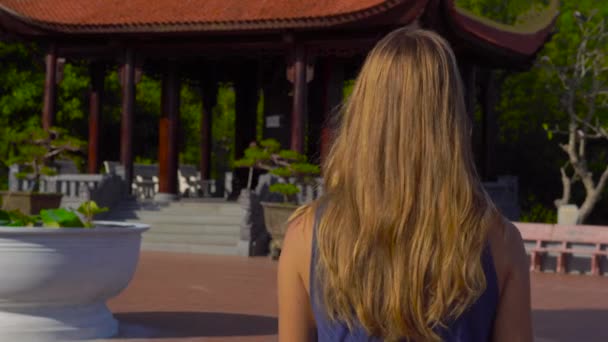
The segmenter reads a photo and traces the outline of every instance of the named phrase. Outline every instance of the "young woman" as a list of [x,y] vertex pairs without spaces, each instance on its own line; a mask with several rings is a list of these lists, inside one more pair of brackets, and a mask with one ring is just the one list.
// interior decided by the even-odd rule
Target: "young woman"
[[454,55],[447,42],[435,33],[417,29],[401,29],[388,34],[370,53],[340,116],[341,125],[323,169],[326,195],[314,203],[299,210],[290,223],[279,265],[279,340],[283,342],[312,341],[494,341],[523,342],[532,341],[528,264],[520,234],[516,228],[500,216],[485,192],[475,170],[471,147],[471,125],[465,109],[462,84]]

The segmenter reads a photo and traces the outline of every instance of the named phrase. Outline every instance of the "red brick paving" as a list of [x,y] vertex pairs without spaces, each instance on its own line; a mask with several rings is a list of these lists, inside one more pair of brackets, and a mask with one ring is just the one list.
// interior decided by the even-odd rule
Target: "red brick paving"
[[532,300],[535,335],[548,341],[587,342],[608,342],[608,278],[574,275],[533,274],[532,279]]
[[[266,258],[250,258],[150,252],[143,252],[138,270],[129,288],[118,297],[110,302],[110,307],[121,324],[121,336],[111,341],[173,341],[177,342],[196,341],[276,341],[277,322],[276,279],[276,263]],[[533,274],[532,279],[532,294],[534,314],[535,334],[538,342],[604,342],[608,340],[608,278],[598,278],[587,276],[562,276],[550,274]]]
[[149,252],[144,252],[135,276],[130,286],[118,297],[109,303],[111,309],[124,328],[119,341],[142,340],[139,336],[148,337],[143,340],[166,341],[276,341],[277,323],[276,274],[276,263],[266,258],[254,258]]

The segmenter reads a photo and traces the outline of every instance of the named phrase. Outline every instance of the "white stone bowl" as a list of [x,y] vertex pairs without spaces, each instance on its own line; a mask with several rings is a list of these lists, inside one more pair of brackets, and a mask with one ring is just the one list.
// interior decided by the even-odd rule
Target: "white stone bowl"
[[0,341],[24,341],[29,342],[62,341],[104,338],[115,335],[118,330],[118,324],[107,307],[105,302],[124,290],[132,278],[139,259],[141,240],[141,234],[150,227],[142,224],[128,224],[116,222],[98,221],[95,228],[88,229],[70,228],[42,228],[0,227]]

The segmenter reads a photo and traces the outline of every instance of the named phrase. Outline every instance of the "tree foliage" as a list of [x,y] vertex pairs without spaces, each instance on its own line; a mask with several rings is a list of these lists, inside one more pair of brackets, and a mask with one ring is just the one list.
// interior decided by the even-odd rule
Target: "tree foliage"
[[[562,60],[562,64],[558,64],[545,55],[542,60],[553,77],[559,80],[560,87],[556,89],[559,95],[560,109],[568,116],[565,124],[556,123],[553,129],[547,124],[542,124],[551,141],[555,135],[564,136],[557,144],[567,155],[567,161],[560,169],[563,188],[562,197],[555,202],[557,206],[571,203],[571,190],[578,182],[582,183],[585,193],[585,197],[580,209],[577,222],[582,223],[587,217],[597,202],[608,181],[608,164],[606,157],[608,142],[608,66],[608,26],[605,19],[596,17],[597,11],[586,14],[576,11],[574,15],[577,22],[578,33],[573,53]],[[591,165],[594,161],[600,172],[594,172]]]
[[461,8],[468,10],[475,14],[491,19],[504,24],[515,24],[524,18],[526,13],[537,8],[548,5],[549,0],[457,0],[456,5]]
[[[501,97],[497,109],[499,113],[500,139],[498,165],[499,173],[519,175],[520,183],[520,198],[525,216],[541,211],[539,205],[544,206],[546,210],[554,210],[553,202],[555,198],[561,195],[560,167],[567,161],[559,147],[546,134],[542,124],[563,124],[567,118],[565,111],[560,108],[560,91],[561,87],[559,79],[540,63],[536,63],[531,69],[523,72],[510,72],[502,85]],[[608,3],[589,0],[574,1],[566,0],[561,2],[560,15],[557,21],[555,33],[538,55],[550,58],[557,65],[567,65],[571,63],[576,47],[580,40],[574,12],[589,13],[595,9],[597,18],[608,17]],[[604,222],[608,217],[602,215],[601,211],[595,210],[588,222]],[[572,195],[575,202],[582,201],[584,194],[582,189],[573,189]],[[599,165],[595,163],[590,167],[597,173]],[[601,117],[607,113],[598,113]]]
[[[29,127],[40,127],[45,74],[43,49],[39,45],[19,42],[0,42],[0,59],[2,63],[0,70],[0,160],[7,160],[12,135]],[[84,140],[88,139],[88,92],[90,85],[90,78],[86,61],[68,60],[63,66],[62,76],[58,85],[56,125],[67,130],[69,134]],[[160,80],[152,74],[144,73],[136,88],[134,147],[135,158],[138,162],[156,163],[158,150],[158,119],[161,113],[161,93]],[[235,96],[231,84],[221,84],[218,91],[217,104],[213,110],[212,128],[213,138],[212,163],[215,167],[212,176],[216,176],[217,170],[227,170],[233,157],[234,144]],[[180,162],[198,165],[200,158],[200,127],[202,108],[201,94],[196,86],[184,79],[180,95]],[[101,160],[119,160],[121,109],[121,92],[116,65],[111,65],[106,68],[102,113]],[[0,167],[0,188],[6,188],[7,168]],[[260,115],[263,111],[263,98],[257,108]],[[258,120],[258,131],[261,131],[263,121]]]

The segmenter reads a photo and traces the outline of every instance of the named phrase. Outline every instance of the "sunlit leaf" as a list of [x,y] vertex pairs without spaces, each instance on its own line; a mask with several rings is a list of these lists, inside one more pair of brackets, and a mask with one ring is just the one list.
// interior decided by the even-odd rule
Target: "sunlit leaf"
[[57,209],[50,209],[41,211],[40,216],[44,225],[48,227],[65,228],[80,228],[84,227],[84,223],[80,219],[74,212],[63,208]]

